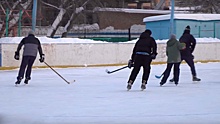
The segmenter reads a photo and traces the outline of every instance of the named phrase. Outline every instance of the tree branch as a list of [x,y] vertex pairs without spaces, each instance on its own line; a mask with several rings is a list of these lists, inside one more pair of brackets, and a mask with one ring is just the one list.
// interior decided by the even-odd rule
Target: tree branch
[[6,15],[5,9],[3,7],[1,3],[0,6],[5,15]]
[[42,3],[53,8],[55,8],[59,10],[60,10],[60,8],[53,5],[45,2],[43,1],[41,1]]

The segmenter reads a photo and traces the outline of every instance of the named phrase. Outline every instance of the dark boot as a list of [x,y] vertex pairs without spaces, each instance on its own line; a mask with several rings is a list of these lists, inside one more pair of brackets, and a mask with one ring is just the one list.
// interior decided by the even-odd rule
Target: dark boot
[[193,76],[192,80],[195,81],[201,81],[201,79],[200,79],[195,76]]
[[18,77],[16,83],[15,81],[15,85],[19,85],[22,79],[22,77]]
[[27,84],[28,84],[28,81],[30,80],[26,79],[25,79],[24,83]]
[[133,82],[134,81],[130,80],[128,81],[127,90],[129,91],[131,89]]
[[178,84],[178,82],[175,82],[176,87]]
[[142,81],[141,90],[145,90],[146,88],[146,80],[144,80]]
[[174,82],[174,78],[173,78],[168,81],[173,82]]
[[164,85],[165,83],[161,81],[160,84],[160,86]]
[[26,84],[28,84],[28,82],[30,79],[31,78],[26,78],[24,82]]

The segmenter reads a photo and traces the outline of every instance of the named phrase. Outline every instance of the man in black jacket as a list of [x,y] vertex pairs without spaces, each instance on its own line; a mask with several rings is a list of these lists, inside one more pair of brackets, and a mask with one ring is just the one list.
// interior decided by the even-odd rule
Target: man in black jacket
[[17,78],[17,81],[15,83],[16,85],[20,84],[21,81],[24,77],[24,72],[25,74],[25,79],[24,83],[27,84],[29,83],[27,82],[31,79],[31,75],[32,67],[37,55],[37,52],[39,52],[40,56],[39,62],[44,62],[44,55],[42,51],[41,43],[40,43],[39,39],[34,36],[34,32],[31,30],[30,32],[29,30],[28,36],[22,39],[17,48],[17,52],[16,50],[14,57],[17,60],[19,60],[19,52],[23,45],[24,45],[24,48],[23,55],[19,71]]
[[146,89],[146,85],[149,77],[151,66],[152,59],[155,59],[157,54],[157,45],[154,38],[152,37],[151,36],[152,32],[148,29],[146,31],[141,34],[139,39],[136,43],[133,49],[133,54],[132,52],[131,60],[129,60],[129,65],[130,67],[133,63],[134,65],[134,67],[131,73],[130,77],[128,81],[127,90],[130,90],[139,72],[141,67],[143,66],[143,70],[142,83],[141,88],[142,90]]
[[[192,54],[195,48],[196,44],[196,40],[193,36],[193,35],[190,34],[190,26],[187,26],[184,31],[182,36],[181,36],[179,40],[181,43],[185,43],[186,44],[186,48],[183,50],[181,50],[181,60],[185,60],[186,63],[190,66],[192,75],[192,81],[200,81],[202,80],[198,78],[196,72],[194,63],[194,59],[193,61],[194,57],[193,54]],[[175,80],[171,79],[170,82],[172,82]]]

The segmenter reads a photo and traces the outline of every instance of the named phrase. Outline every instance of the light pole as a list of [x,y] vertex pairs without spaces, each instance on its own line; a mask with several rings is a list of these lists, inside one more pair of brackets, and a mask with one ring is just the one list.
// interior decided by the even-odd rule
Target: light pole
[[32,30],[35,31],[36,23],[37,7],[37,0],[33,0],[33,4],[32,15]]
[[175,4],[175,0],[171,0],[171,10],[170,23],[170,34],[174,34],[174,10]]

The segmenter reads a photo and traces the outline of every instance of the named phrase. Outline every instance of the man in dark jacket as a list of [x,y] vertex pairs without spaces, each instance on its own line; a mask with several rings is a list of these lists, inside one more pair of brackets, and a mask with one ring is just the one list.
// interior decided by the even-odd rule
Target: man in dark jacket
[[19,84],[24,77],[24,72],[25,74],[25,79],[24,83],[27,84],[29,83],[27,82],[31,79],[31,75],[32,67],[37,55],[37,52],[39,52],[40,56],[39,62],[44,62],[44,53],[43,55],[41,44],[39,40],[34,36],[34,32],[33,31],[29,31],[28,36],[22,39],[17,48],[17,52],[16,50],[14,57],[17,60],[19,60],[19,52],[23,45],[24,45],[23,51],[23,55],[19,71],[17,78],[17,81],[15,82],[16,86]]
[[[157,54],[157,45],[154,38],[152,37],[151,36],[152,32],[151,31],[147,29],[146,31],[141,34],[139,39],[136,43],[133,49],[133,51],[130,62],[128,63],[133,63],[134,65],[134,67],[131,73],[130,77],[128,81],[127,89],[130,90],[139,72],[141,67],[143,66],[143,70],[142,83],[141,88],[142,90],[146,89],[146,85],[149,77],[151,66],[152,59],[155,59]],[[131,65],[133,64],[128,64]]]
[[[195,48],[196,44],[196,40],[193,36],[193,35],[190,34],[190,26],[187,26],[184,31],[182,36],[181,36],[179,40],[181,43],[185,43],[186,44],[186,48],[183,50],[181,50],[181,60],[185,60],[186,63],[190,66],[192,75],[192,81],[201,81],[201,79],[197,78],[197,76],[194,63],[194,56],[192,54]],[[175,80],[171,79],[170,82],[172,82]]]

